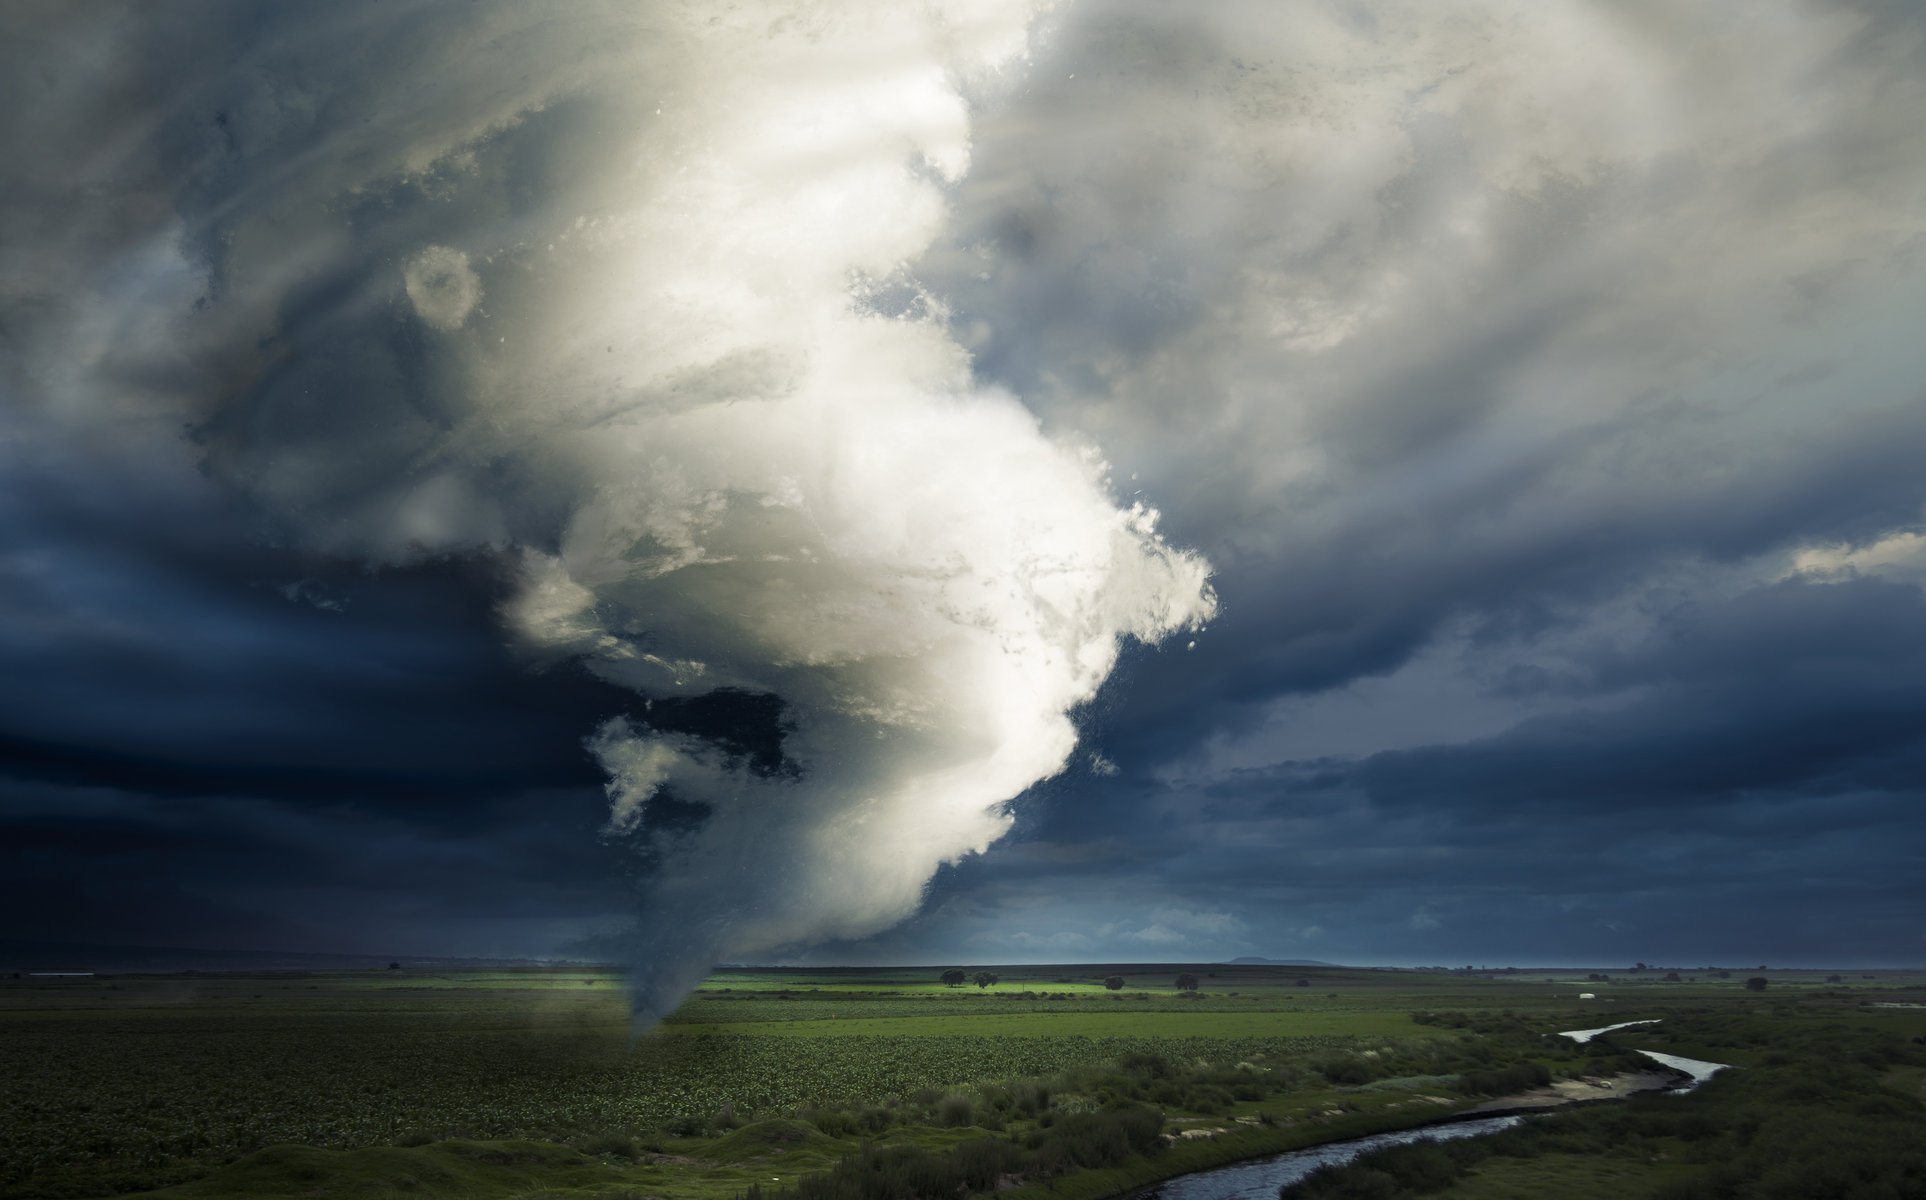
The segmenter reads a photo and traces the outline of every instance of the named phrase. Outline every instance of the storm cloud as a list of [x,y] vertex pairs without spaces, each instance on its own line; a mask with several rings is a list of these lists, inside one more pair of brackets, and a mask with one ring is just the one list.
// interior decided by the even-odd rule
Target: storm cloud
[[[175,848],[121,878],[181,899],[179,926],[311,939],[225,846],[264,845],[378,942],[358,841],[421,865],[468,845],[474,870],[422,868],[412,939],[477,939],[489,871],[518,881],[491,947],[551,950],[565,927],[618,930],[632,890],[650,913],[629,935],[649,1010],[717,956],[1105,959],[1276,953],[1341,960],[1690,955],[1917,961],[1925,563],[1926,23],[1911,5],[1873,3],[1104,3],[919,9],[657,6],[16,7],[6,19],[0,590],[7,812],[43,896],[166,824]],[[326,822],[296,861],[268,815]],[[113,928],[105,899],[61,936]]]

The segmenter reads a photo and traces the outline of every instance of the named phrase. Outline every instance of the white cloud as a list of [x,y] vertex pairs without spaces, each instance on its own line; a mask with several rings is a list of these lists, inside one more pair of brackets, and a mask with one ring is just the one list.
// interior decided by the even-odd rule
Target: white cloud
[[1838,544],[1806,547],[1794,553],[1791,562],[1791,574],[1827,578],[1861,575],[1870,575],[1911,582],[1926,583],[1926,534],[1902,529],[1864,545]]

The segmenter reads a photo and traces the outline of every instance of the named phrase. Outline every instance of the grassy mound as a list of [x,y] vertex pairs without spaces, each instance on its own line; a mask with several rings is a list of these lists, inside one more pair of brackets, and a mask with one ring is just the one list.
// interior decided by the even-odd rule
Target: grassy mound
[[845,1144],[824,1134],[811,1123],[782,1117],[751,1122],[692,1152],[696,1158],[715,1163],[743,1163],[790,1155],[800,1151],[813,1153],[833,1160],[848,1148]]

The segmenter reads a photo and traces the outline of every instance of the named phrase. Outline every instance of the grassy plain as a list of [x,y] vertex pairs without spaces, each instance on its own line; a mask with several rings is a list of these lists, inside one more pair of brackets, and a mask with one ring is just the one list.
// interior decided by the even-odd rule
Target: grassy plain
[[[1653,1048],[1732,1062],[1768,1056],[1784,1022],[1841,1022],[1899,1036],[1926,1034],[1926,1009],[1861,1007],[1921,1001],[1920,977],[1883,974],[1828,984],[1823,973],[1773,972],[1767,994],[1747,993],[1741,978],[1664,982],[1660,972],[1616,973],[1608,985],[1568,972],[1425,972],[1241,966],[1000,967],[994,988],[942,986],[938,968],[720,971],[659,1029],[635,1038],[618,977],[596,970],[301,973],[0,980],[0,1196],[102,1197],[162,1189],[165,1196],[736,1197],[754,1184],[776,1192],[869,1146],[940,1157],[1001,1139],[1035,1155],[1077,1156],[1065,1132],[1086,1114],[1149,1105],[1178,1140],[1166,1150],[1052,1176],[1048,1191],[1067,1200],[1258,1152],[1419,1122],[1473,1102],[1465,1081],[1530,1061],[1553,1073],[1585,1071],[1589,1052],[1541,1041],[1544,1032],[1698,1010],[1771,1016],[1724,1048],[1674,1040],[1694,1031],[1651,1035]],[[1172,986],[1183,970],[1203,977],[1194,996]],[[1459,1014],[1421,1024],[1413,1013]]]

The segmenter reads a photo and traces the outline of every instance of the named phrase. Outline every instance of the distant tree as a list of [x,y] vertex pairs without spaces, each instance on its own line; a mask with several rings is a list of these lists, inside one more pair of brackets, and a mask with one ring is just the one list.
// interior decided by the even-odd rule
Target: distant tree
[[1180,991],[1194,991],[1199,988],[1199,978],[1192,974],[1180,974],[1175,981],[1175,988]]
[[391,961],[388,965],[388,970],[400,970],[400,963],[397,961]]
[[1310,987],[1310,981],[1305,978],[1301,978],[1295,981],[1295,986],[1300,987]]
[[1119,976],[1111,976],[1106,978],[1103,982],[1105,988],[1112,991],[1120,991],[1125,985],[1125,981],[1123,977]]
[[942,973],[939,980],[944,984],[951,987],[961,986],[967,979],[966,972],[959,968],[952,968]]
[[974,976],[973,980],[980,989],[986,989],[998,982],[999,976],[993,972],[981,971]]
[[1839,984],[1844,982],[1843,976],[1838,974],[1834,974],[1826,977],[1826,982],[1830,984]]
[[1763,977],[1756,976],[1747,979],[1744,985],[1749,991],[1762,992],[1768,987],[1768,980]]
[[1668,982],[1682,982],[1681,976],[1677,971],[1669,972],[1663,977],[1663,981]]
[[1633,969],[1635,971],[1642,971],[1647,969],[1647,964],[1641,961],[1636,963]]

